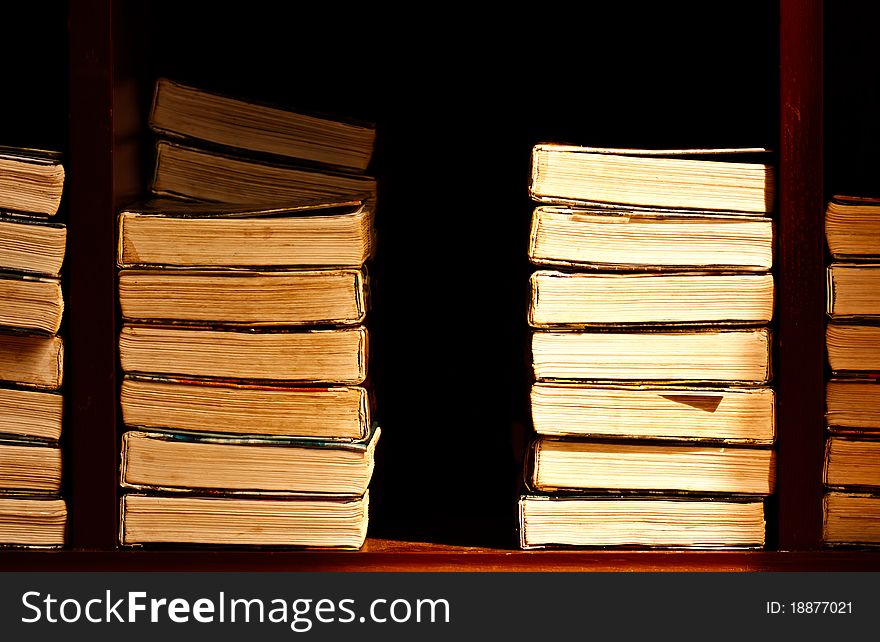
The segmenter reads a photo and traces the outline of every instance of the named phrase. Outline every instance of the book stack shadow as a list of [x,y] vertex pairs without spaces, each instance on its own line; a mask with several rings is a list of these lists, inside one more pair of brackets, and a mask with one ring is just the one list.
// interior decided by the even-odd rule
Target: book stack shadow
[[759,548],[766,543],[765,499],[773,493],[775,476],[775,408],[771,377],[771,330],[774,300],[772,268],[774,178],[765,150],[617,150],[542,144],[533,148],[530,196],[538,202],[533,214],[528,257],[536,267],[530,279],[529,325],[532,329],[532,422],[535,433],[525,462],[525,491],[519,502],[521,547],[528,548],[559,546],[681,548]]
[[62,433],[63,399],[61,389],[63,377],[63,342],[60,332],[64,305],[60,275],[66,247],[66,227],[54,219],[60,207],[64,180],[64,169],[58,153],[23,149],[0,148],[0,546],[58,548],[65,544],[67,517],[66,503],[62,497],[62,454],[59,441]]
[[122,324],[118,344],[123,375],[119,399],[126,432],[122,435],[120,543],[124,545],[167,544],[357,548],[364,543],[368,522],[368,492],[380,430],[374,421],[368,381],[368,264],[374,249],[375,180],[363,174],[373,150],[374,128],[295,112],[186,87],[163,79],[158,81],[149,126],[160,134],[151,201],[127,207],[119,214],[118,283]]
[[824,518],[823,540],[828,545],[880,545],[880,199],[850,196],[835,196],[827,206],[825,220],[826,239],[832,260],[827,269],[827,310],[826,343],[831,375],[826,388],[826,419],[827,429],[824,466]]

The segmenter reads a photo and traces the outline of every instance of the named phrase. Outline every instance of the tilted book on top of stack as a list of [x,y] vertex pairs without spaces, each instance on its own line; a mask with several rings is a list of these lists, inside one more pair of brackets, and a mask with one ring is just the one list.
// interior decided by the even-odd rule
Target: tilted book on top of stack
[[[149,125],[160,135],[152,191],[161,197],[128,207],[119,212],[118,283],[123,324],[119,337],[120,361],[125,374],[119,399],[125,424],[119,481],[126,492],[121,503],[120,540],[126,546],[167,543],[337,547],[360,547],[366,534],[368,489],[379,428],[374,424],[368,373],[369,262],[374,252],[375,179],[363,174],[373,151],[374,127],[296,112],[159,79]],[[192,518],[181,521],[181,509]]]
[[540,144],[533,149],[530,193],[539,203],[533,214],[528,257],[534,265],[548,267],[532,273],[528,322],[532,329],[532,417],[535,433],[525,464],[526,493],[520,500],[521,546],[761,547],[765,542],[764,498],[773,492],[775,473],[775,398],[770,383],[772,334],[768,326],[774,310],[773,237],[774,172],[765,149],[627,150]]

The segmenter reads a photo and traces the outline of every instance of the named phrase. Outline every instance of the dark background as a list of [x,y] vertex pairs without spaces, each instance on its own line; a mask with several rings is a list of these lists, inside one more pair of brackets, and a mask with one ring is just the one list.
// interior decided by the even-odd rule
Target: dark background
[[[616,5],[583,4],[571,13],[537,5],[491,11],[478,6],[416,5],[397,10],[294,7],[303,13],[290,16],[275,3],[249,2],[246,6],[156,1],[127,4],[115,17],[116,76],[130,83],[142,110],[124,114],[131,124],[132,163],[141,162],[141,189],[146,189],[151,150],[145,115],[154,80],[161,75],[234,95],[375,122],[379,133],[371,172],[379,178],[378,252],[372,272],[376,292],[368,325],[372,334],[371,369],[383,431],[372,495],[371,536],[510,546],[522,438],[527,419],[527,237],[531,207],[527,195],[530,148],[539,141],[621,147],[777,147],[778,18],[775,3]],[[878,129],[876,64],[871,11],[830,3],[826,15],[826,191],[876,191]],[[0,68],[0,144],[68,149],[66,5],[56,2],[0,15],[0,30],[8,60]]]

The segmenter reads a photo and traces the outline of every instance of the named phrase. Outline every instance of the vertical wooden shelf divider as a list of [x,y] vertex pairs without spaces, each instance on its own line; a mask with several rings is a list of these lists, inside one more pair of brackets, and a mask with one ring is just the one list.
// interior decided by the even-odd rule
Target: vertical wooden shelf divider
[[112,18],[110,0],[79,0],[69,3],[70,147],[66,187],[69,211],[69,232],[65,269],[68,275],[67,327],[65,369],[65,464],[67,472],[64,491],[69,505],[69,547],[73,549],[112,550],[116,545],[117,517],[117,477],[115,309],[113,178],[113,89]]
[[824,205],[823,158],[823,0],[780,0],[780,136],[778,189],[779,217],[777,230],[779,266],[777,282],[778,353],[776,374],[778,397],[778,546],[780,550],[810,550],[821,548],[822,515],[821,511],[824,414],[824,245],[823,222]]

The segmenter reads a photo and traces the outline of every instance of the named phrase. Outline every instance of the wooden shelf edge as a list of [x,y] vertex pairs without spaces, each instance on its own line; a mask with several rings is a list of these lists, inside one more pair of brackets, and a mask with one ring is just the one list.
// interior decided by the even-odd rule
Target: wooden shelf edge
[[362,551],[306,551],[230,550],[175,550],[58,551],[0,550],[0,571],[257,571],[288,572],[298,571],[323,572],[688,572],[850,571],[880,571],[880,550],[828,550],[805,552],[745,551],[637,551],[585,550],[525,551],[378,540],[370,540]]

